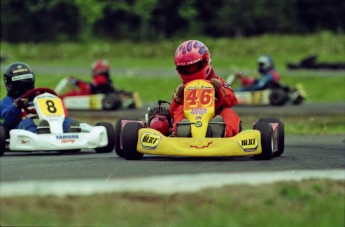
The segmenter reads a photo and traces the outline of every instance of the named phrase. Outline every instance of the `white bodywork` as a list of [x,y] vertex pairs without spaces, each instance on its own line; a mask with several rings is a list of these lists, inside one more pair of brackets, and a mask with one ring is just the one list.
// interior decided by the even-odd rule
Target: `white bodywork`
[[103,147],[108,145],[108,141],[107,134],[105,127],[101,126],[94,126],[87,125],[92,130],[79,133],[62,133],[40,134],[36,134],[26,130],[18,129],[14,129],[10,131],[9,148],[11,150],[25,151],[40,150],[59,150],[82,149],[95,148],[99,147]]
[[84,109],[89,110],[89,109],[94,110],[99,110],[103,109],[103,106],[102,101],[104,100],[105,96],[104,94],[93,94],[95,95],[91,95],[71,96],[67,96],[63,98],[64,105],[69,109],[75,109],[80,110]]
[[75,133],[63,133],[63,122],[65,118],[65,111],[62,104],[61,99],[54,95],[49,93],[45,93],[35,97],[33,101],[39,120],[47,120],[50,127],[50,134],[38,134],[22,129],[13,129],[10,131],[9,148],[11,150],[17,151],[48,150],[58,150],[81,149],[104,147],[108,145],[107,129],[102,126],[92,126],[85,123],[80,123],[81,132]]

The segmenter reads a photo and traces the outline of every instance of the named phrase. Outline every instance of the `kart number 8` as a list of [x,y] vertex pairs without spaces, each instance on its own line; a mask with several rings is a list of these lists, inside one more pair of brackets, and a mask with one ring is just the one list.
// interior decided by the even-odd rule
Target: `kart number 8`
[[42,114],[47,116],[52,115],[56,116],[60,115],[64,115],[64,111],[61,100],[57,98],[40,98],[38,101],[39,107]]

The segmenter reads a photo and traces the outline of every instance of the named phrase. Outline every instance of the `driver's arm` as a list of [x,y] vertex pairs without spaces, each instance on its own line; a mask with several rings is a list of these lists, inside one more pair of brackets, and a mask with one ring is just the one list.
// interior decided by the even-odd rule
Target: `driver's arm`
[[16,126],[19,122],[21,119],[21,114],[22,116],[21,109],[17,107],[14,105],[14,101],[12,98],[8,97],[5,98],[5,99],[0,102],[0,116],[3,120],[3,126],[5,126],[11,129],[16,127]]

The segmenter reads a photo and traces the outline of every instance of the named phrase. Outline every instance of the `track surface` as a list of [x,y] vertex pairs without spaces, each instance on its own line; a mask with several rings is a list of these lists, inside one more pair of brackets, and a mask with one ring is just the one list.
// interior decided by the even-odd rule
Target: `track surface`
[[38,153],[5,153],[0,162],[0,176],[1,182],[16,181],[39,180],[96,179],[100,179],[107,180],[119,178],[187,174],[212,173],[261,172],[270,172],[284,170],[316,170],[345,169],[345,140],[344,135],[331,136],[287,136],[285,151],[283,156],[267,161],[257,161],[247,157],[235,158],[200,158],[178,157],[144,156],[144,160],[134,161],[130,161],[117,157],[115,152],[104,154],[97,154],[93,151],[84,151],[76,154],[56,153],[58,152],[48,153],[44,152]]
[[[74,153],[43,152],[37,153],[6,153],[0,160],[0,183],[36,180],[59,180],[92,179],[104,180],[154,176],[212,173],[232,173],[247,172],[251,173],[260,172],[271,172],[283,170],[291,171],[300,170],[323,170],[338,169],[345,170],[345,134],[339,135],[296,136],[294,135],[286,136],[285,149],[283,156],[267,161],[256,161],[248,157],[230,158],[199,158],[177,157],[145,156],[143,160],[137,161],[130,161],[117,157],[115,152],[104,154],[98,154],[90,150]],[[267,115],[267,113],[280,115],[303,114],[324,114],[328,115],[344,113],[345,107],[344,103],[338,104],[306,104],[302,106],[272,107],[237,107],[236,111],[241,115],[253,113]],[[84,115],[91,116],[108,115],[113,117],[126,116],[141,117],[147,110],[139,110],[108,112],[70,112],[71,115]]]

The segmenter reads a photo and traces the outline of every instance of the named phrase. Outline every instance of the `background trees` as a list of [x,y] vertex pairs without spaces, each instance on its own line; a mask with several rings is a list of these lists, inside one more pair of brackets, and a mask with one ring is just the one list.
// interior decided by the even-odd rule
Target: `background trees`
[[1,40],[12,42],[26,42],[57,41],[86,39],[90,37],[113,39],[126,39],[141,41],[169,38],[176,36],[185,36],[198,35],[216,37],[253,36],[265,33],[284,34],[301,34],[317,32],[321,30],[326,30],[343,34],[345,26],[345,2],[341,0],[278,0],[274,1],[268,0],[214,0],[210,1],[190,0],[24,0],[1,0]]

